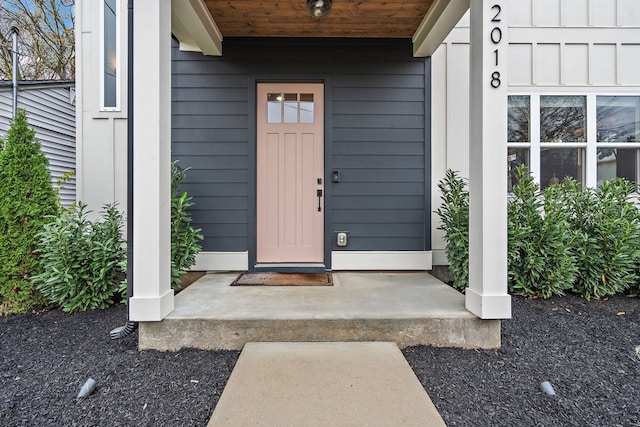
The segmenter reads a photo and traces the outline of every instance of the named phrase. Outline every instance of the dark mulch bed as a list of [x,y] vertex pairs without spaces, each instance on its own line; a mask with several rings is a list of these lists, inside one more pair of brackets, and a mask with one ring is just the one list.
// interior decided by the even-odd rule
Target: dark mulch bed
[[[422,347],[406,348],[404,354],[449,426],[640,426],[640,362],[633,349],[640,344],[640,299],[619,296],[605,301],[588,302],[571,296],[546,300],[513,298],[513,320],[503,322],[503,347],[499,350],[483,351]],[[0,319],[0,425],[75,426],[107,425],[112,426],[205,426],[240,353],[185,350],[175,353],[136,350],[137,333],[118,341],[110,341],[108,332],[124,323],[126,309],[120,306],[111,309],[71,315],[55,311]],[[97,388],[84,402],[76,404],[75,399],[81,386],[89,376],[96,380]],[[540,391],[539,383],[550,380],[558,394],[553,398]]]
[[[635,346],[640,345],[640,299],[618,296],[603,302],[599,300],[588,302],[573,295],[549,300],[513,298],[513,319],[502,323],[502,348],[494,351],[474,351],[425,347],[416,347],[405,350],[404,354],[446,422],[449,426],[640,426],[640,360],[635,353]],[[550,396],[540,391],[540,383],[547,380],[551,382],[558,395]]]
[[[70,315],[57,310],[34,315],[13,316],[0,320],[0,425],[17,426],[205,426],[236,362],[239,352],[216,352],[187,349],[175,353],[137,350],[137,332],[121,340],[110,341],[109,331],[125,323],[126,307],[120,306],[114,308]],[[76,396],[88,377],[94,378],[97,384],[95,391],[84,402],[76,403]]]

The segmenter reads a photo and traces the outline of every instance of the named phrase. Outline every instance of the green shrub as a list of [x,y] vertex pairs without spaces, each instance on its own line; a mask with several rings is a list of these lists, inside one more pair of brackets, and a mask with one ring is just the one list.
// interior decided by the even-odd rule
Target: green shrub
[[180,289],[181,278],[195,263],[195,255],[202,250],[199,242],[203,237],[200,229],[194,228],[191,224],[191,214],[186,210],[194,204],[191,197],[185,192],[180,192],[179,186],[185,177],[188,169],[184,169],[178,165],[176,161],[172,163],[171,172],[171,282],[172,288],[176,289]]
[[33,283],[49,302],[57,304],[66,312],[74,312],[106,307],[121,299],[121,283],[124,279],[126,267],[126,256],[125,241],[122,235],[123,215],[116,208],[114,204],[103,206],[102,220],[91,221],[86,218],[86,205],[79,201],[77,206],[62,212],[37,235],[38,239],[37,249],[41,256],[42,273],[33,277]]
[[36,234],[42,230],[42,225],[48,221],[47,216],[55,214],[59,208],[59,202],[53,189],[47,161],[35,136],[35,131],[29,128],[25,111],[20,109],[3,142],[3,149],[0,153],[0,293],[2,299],[0,313],[24,313],[41,306],[44,301],[30,281],[31,277],[40,273],[41,269],[35,250]]
[[561,188],[556,185],[546,189],[543,196],[523,164],[516,168],[517,185],[513,189],[513,198],[508,205],[508,260],[509,292],[528,295],[537,295],[547,298],[553,295],[563,295],[567,290],[571,289],[577,273],[575,262],[571,249],[575,234],[569,229],[568,212],[564,208]]
[[468,286],[469,274],[468,270],[469,262],[469,195],[467,187],[467,180],[459,176],[455,171],[447,170],[444,178],[439,182],[438,187],[441,191],[443,203],[436,211],[441,220],[441,225],[438,229],[445,231],[446,255],[450,265],[450,271],[454,279],[453,287],[463,292]]
[[586,299],[599,298],[623,292],[638,283],[637,267],[640,256],[640,216],[637,208],[630,198],[634,190],[633,184],[623,179],[603,182],[596,191],[585,187],[570,179],[565,184],[568,208],[572,214],[570,220],[572,227],[579,232],[573,249],[577,257],[578,276],[574,286],[574,291]]
[[[518,183],[513,190],[513,196],[508,205],[508,260],[509,292],[546,297],[573,292],[587,299],[600,298],[629,290],[636,293],[640,292],[640,212],[631,197],[635,190],[634,185],[623,179],[608,181],[600,185],[596,192],[569,178],[561,184],[554,184],[541,192],[523,165],[516,169]],[[443,200],[442,206],[436,211],[442,222],[440,229],[445,231],[446,251],[454,281],[454,287],[463,291],[468,286],[468,192],[465,180],[449,169],[439,185]]]

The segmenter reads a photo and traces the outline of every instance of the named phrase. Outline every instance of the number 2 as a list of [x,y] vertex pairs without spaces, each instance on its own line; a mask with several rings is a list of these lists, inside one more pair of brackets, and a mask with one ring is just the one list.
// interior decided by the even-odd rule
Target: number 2
[[499,17],[499,16],[501,12],[501,6],[496,4],[491,7],[492,11],[494,9],[498,10],[497,11],[495,15],[492,19],[491,22],[501,22],[501,20]]

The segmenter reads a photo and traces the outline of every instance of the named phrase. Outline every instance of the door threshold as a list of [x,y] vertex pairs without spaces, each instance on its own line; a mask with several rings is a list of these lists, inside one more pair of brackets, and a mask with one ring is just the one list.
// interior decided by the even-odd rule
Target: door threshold
[[309,273],[313,273],[329,271],[324,264],[320,263],[261,263],[255,265],[253,271],[261,272],[290,272]]

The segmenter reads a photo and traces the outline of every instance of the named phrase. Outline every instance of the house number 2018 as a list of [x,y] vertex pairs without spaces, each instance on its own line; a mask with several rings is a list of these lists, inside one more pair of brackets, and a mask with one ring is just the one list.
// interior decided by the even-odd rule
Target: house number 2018
[[[495,67],[499,67],[499,46],[502,40],[502,31],[500,27],[496,25],[491,29],[490,34],[490,39],[492,43],[497,47],[493,52],[495,57]],[[491,20],[492,23],[501,23],[501,17],[500,17],[502,10],[501,5],[496,4],[491,7],[491,10],[495,11],[495,14]],[[490,83],[493,88],[499,88],[501,84],[501,76],[500,72],[496,70],[491,75],[491,79]]]

